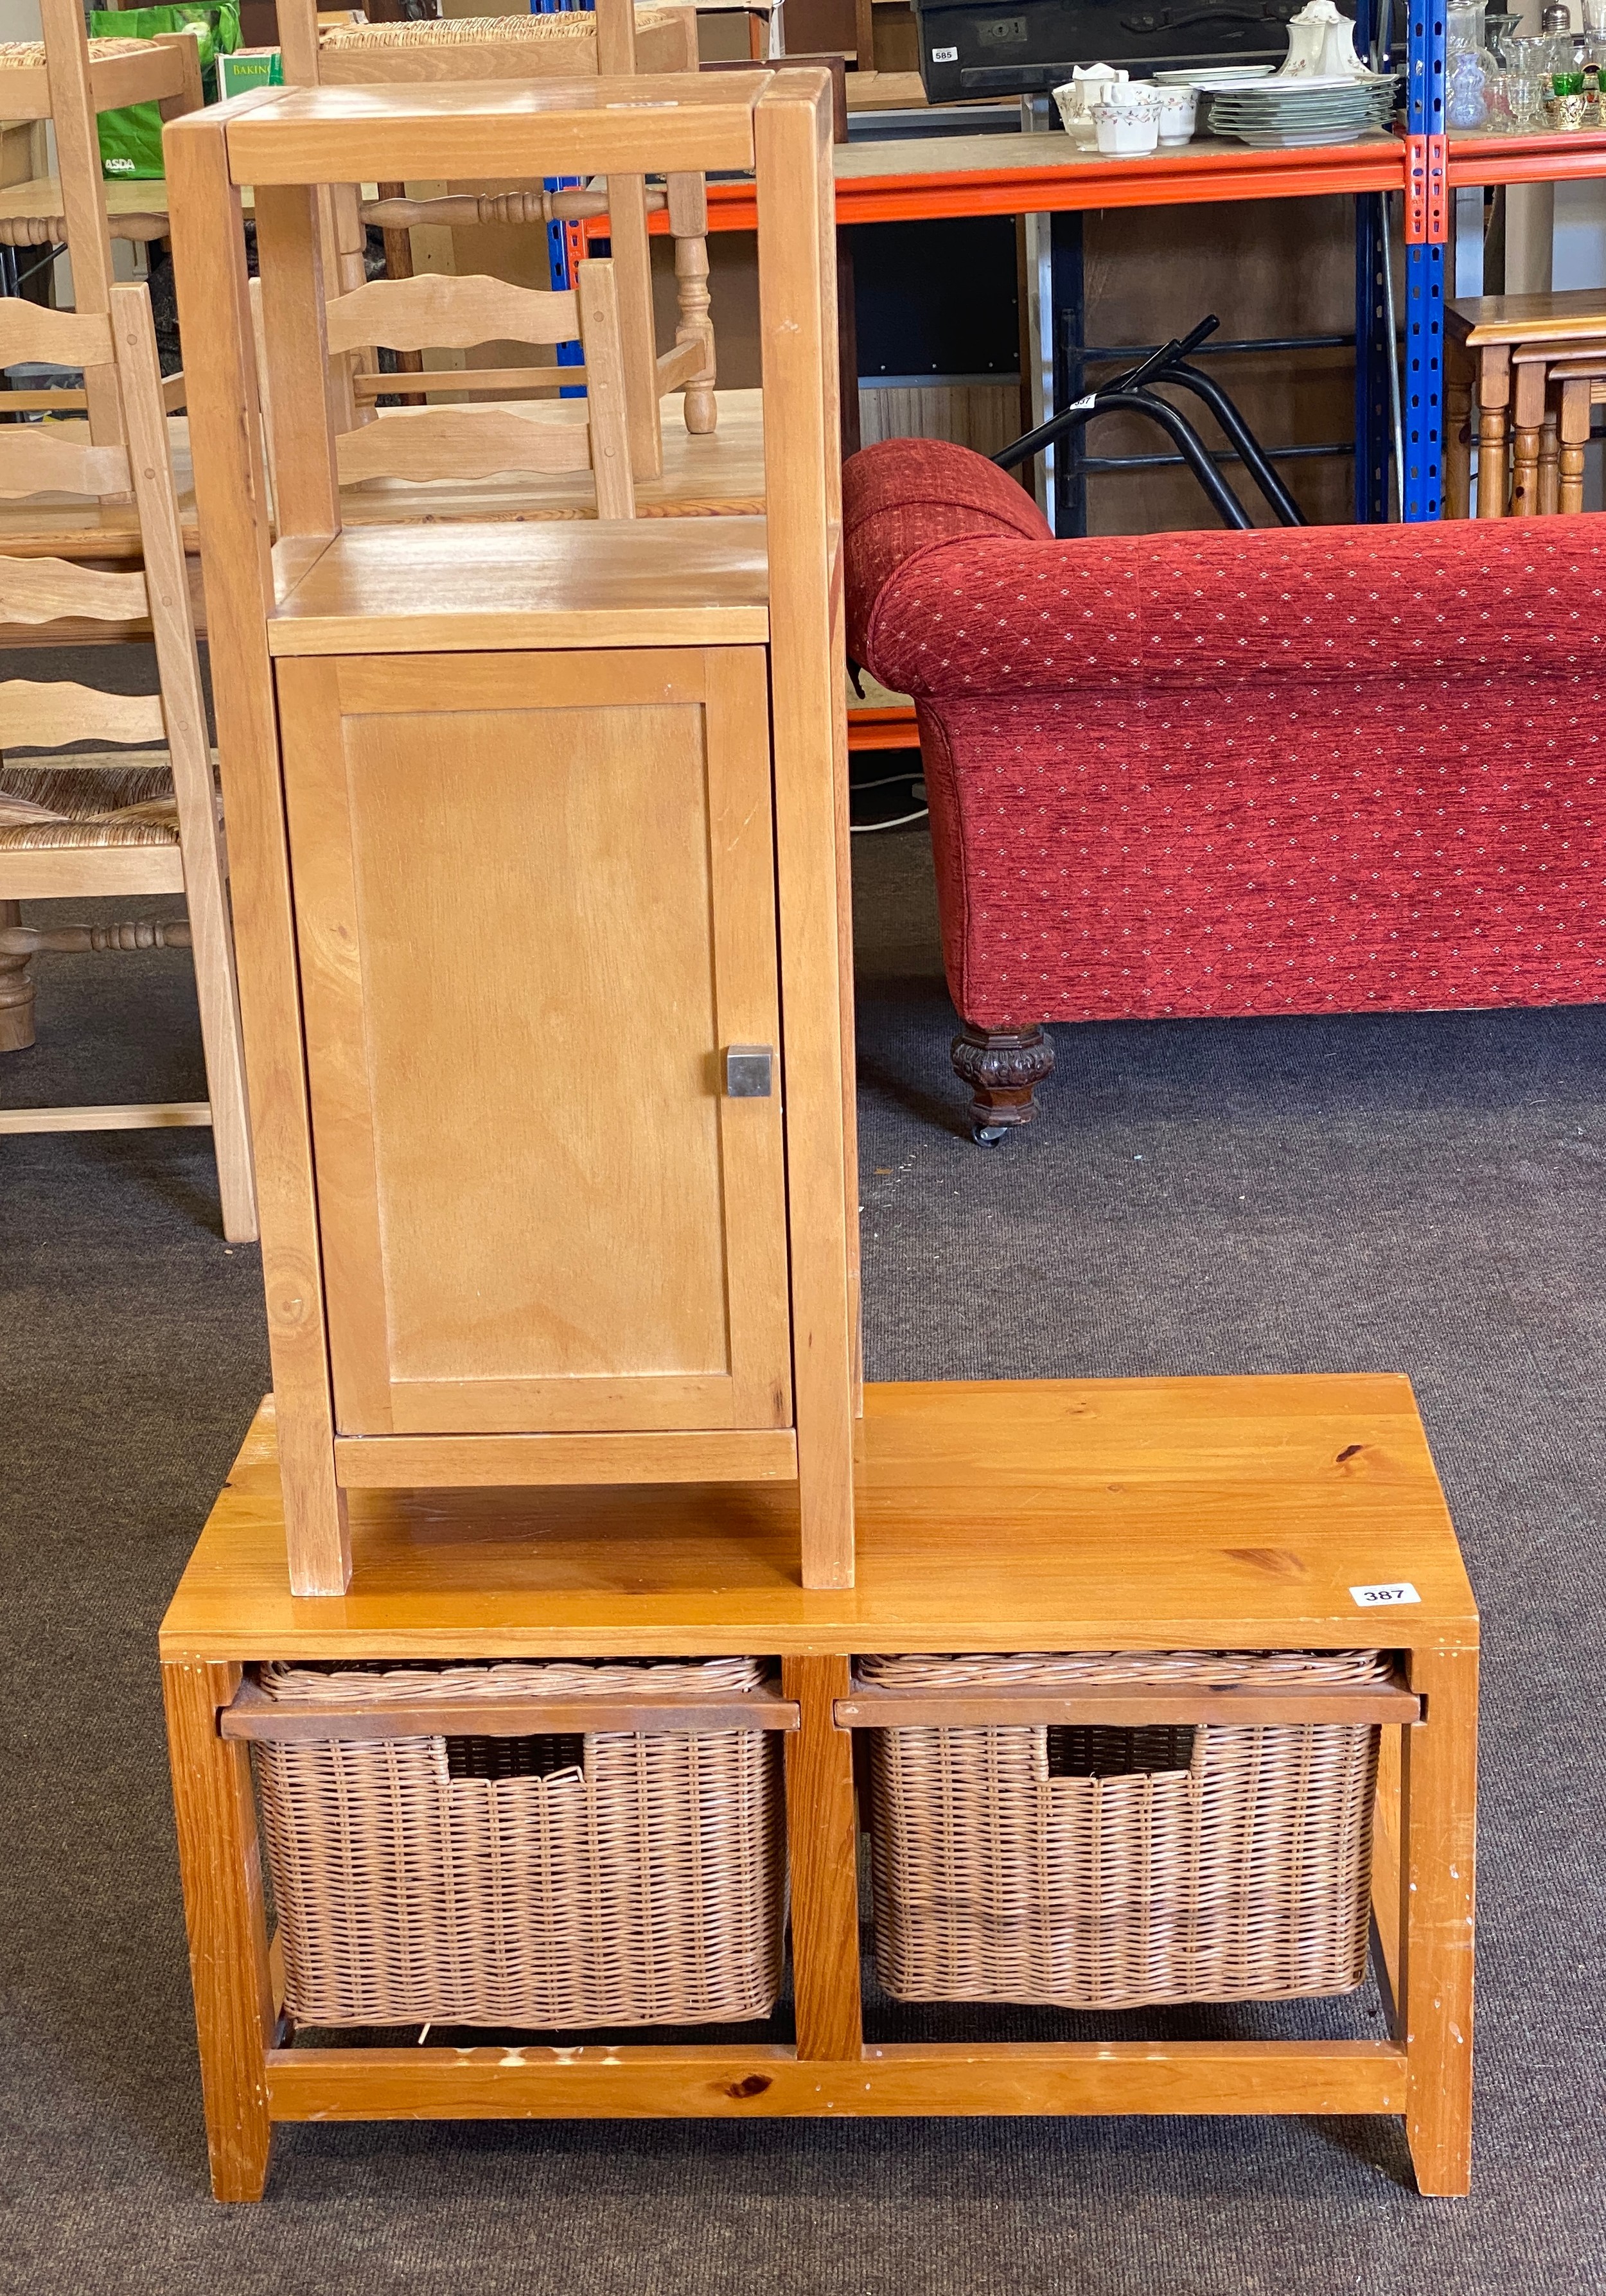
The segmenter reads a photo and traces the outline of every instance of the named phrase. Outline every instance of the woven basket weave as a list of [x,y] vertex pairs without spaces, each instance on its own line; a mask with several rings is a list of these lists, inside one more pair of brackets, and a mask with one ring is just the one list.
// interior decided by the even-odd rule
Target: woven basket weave
[[[319,31],[320,49],[351,50],[482,44],[488,41],[523,40],[541,43],[596,42],[596,20],[589,9],[523,16],[462,18],[329,27]],[[674,20],[674,10],[637,10],[637,30],[655,29]]]
[[[0,70],[17,69],[37,69],[47,62],[44,41],[0,42]],[[91,63],[134,54],[149,55],[152,52],[150,42],[143,39],[119,37],[92,38],[86,43]]]
[[[284,1955],[286,2007],[296,2022],[317,2027],[432,2021],[549,2028],[742,2021],[769,2014],[781,1980],[784,1899],[778,1736],[743,1728],[706,1734],[586,1733],[581,1741],[419,1737],[355,1742],[272,1742],[255,1748],[263,1822]],[[276,1702],[335,1698],[364,1710],[440,1697],[706,1695],[723,1700],[757,1687],[764,1675],[759,1663],[733,1658],[694,1664],[499,1664],[374,1671],[265,1667],[261,1687]],[[546,1775],[507,1775],[519,1749],[531,1767],[549,1767],[553,1749],[572,1765]]]
[[[1159,1726],[1146,1728],[905,1727],[869,1733],[870,1805],[877,1968],[885,1990],[900,2000],[993,2001],[1105,2011],[1154,2004],[1297,1997],[1351,1991],[1365,1978],[1378,1730],[1373,1725]],[[1311,1685],[1382,1679],[1390,1670],[1383,1653],[1177,1653],[864,1658],[865,1680],[918,1691],[1001,1684],[1130,1681]]]

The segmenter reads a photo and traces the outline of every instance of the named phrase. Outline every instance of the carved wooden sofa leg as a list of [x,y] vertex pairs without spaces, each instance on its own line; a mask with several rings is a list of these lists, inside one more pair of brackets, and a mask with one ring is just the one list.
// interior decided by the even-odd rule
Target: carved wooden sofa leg
[[973,1136],[979,1144],[998,1145],[1009,1130],[1031,1123],[1035,1114],[1034,1088],[1053,1072],[1054,1047],[1040,1024],[1017,1030],[985,1030],[968,1024],[952,1043],[951,1055],[955,1072],[971,1089],[970,1113]]

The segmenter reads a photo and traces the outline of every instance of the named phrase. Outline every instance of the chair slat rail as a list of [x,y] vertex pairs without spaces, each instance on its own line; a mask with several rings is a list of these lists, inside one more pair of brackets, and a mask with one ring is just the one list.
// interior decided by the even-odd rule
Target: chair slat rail
[[491,391],[498,394],[559,392],[589,381],[585,365],[556,367],[498,368],[393,373],[360,370],[352,376],[353,388],[359,403],[397,395],[411,399],[420,394],[464,396]]
[[[114,357],[110,318],[103,314],[55,311],[14,299],[0,299],[0,367],[31,360],[72,368],[111,364]],[[0,81],[0,98],[9,94]]]
[[21,678],[0,681],[0,750],[19,748],[57,748],[81,740],[143,747],[165,744],[166,730],[161,701],[158,695],[131,696],[109,693],[70,681],[39,683]]
[[575,290],[553,292],[523,288],[485,276],[457,277],[424,274],[404,281],[373,281],[330,300],[326,316],[327,343],[331,354],[354,350],[376,343],[393,349],[465,348],[504,340],[546,346],[572,340],[580,332],[579,302]]
[[37,625],[75,616],[99,621],[137,620],[148,612],[147,589],[144,573],[115,573],[55,558],[24,560],[0,558],[0,620]]
[[549,423],[531,419],[538,411],[493,406],[485,407],[397,409],[357,430],[341,434],[336,443],[337,467],[342,486],[383,478],[420,482],[446,479],[482,479],[514,473],[579,472],[591,466],[591,450],[587,426]]
[[45,434],[16,430],[0,433],[0,497],[15,498],[56,491],[103,496],[127,493],[130,483],[128,455],[120,447],[80,445]]

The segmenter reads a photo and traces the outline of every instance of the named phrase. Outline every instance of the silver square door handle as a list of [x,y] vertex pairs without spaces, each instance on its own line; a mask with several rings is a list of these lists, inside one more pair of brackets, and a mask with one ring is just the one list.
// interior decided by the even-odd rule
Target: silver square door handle
[[725,1095],[729,1097],[770,1097],[773,1090],[773,1051],[769,1046],[731,1045],[725,1052]]

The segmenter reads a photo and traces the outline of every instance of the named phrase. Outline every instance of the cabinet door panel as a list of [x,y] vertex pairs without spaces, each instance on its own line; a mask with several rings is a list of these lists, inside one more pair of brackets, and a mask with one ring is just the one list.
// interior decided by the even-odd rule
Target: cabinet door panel
[[347,1433],[595,1431],[787,1424],[790,1410],[780,1101],[723,1096],[722,1048],[778,1040],[766,688],[762,652],[742,651],[284,661],[279,667],[287,797],[337,1413]]

